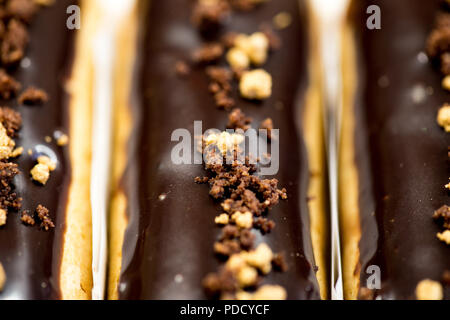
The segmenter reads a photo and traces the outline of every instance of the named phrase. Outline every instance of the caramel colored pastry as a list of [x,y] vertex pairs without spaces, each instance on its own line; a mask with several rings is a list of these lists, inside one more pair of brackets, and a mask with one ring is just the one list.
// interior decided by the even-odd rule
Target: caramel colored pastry
[[[2,100],[0,110],[0,181],[0,299],[38,300],[57,299],[89,299],[92,285],[91,273],[91,221],[89,183],[90,176],[91,86],[90,44],[88,36],[92,31],[92,1],[58,0],[54,1],[7,0],[0,3],[0,56],[0,95]],[[82,6],[83,28],[79,30],[69,29],[67,9],[74,5]]]
[[[441,16],[449,13],[447,5],[441,0],[423,1],[418,0],[374,1],[356,0],[352,3],[343,36],[343,73],[344,94],[342,130],[340,152],[340,182],[341,228],[343,243],[344,290],[346,299],[450,299],[450,291],[443,278],[450,268],[450,248],[448,244],[448,212],[449,194],[446,187],[449,177],[448,156],[449,136],[445,128],[447,124],[446,110],[438,111],[449,102],[450,97],[443,80],[450,70],[446,70],[449,45],[449,18]],[[381,13],[381,29],[370,29],[366,21],[372,16],[366,12],[370,5],[378,5]],[[369,26],[374,26],[372,19]]]
[[[324,161],[319,69],[314,19],[306,1],[279,0],[275,1],[206,1],[165,1],[143,1],[123,27],[124,33],[119,40],[119,63],[116,71],[113,193],[111,217],[108,295],[110,299],[313,299],[328,298],[328,224],[324,193]],[[237,145],[243,140],[239,134],[222,132],[226,129],[264,129],[271,144],[279,143],[279,170],[274,176],[262,177],[255,174],[253,166],[245,162],[229,166],[204,164],[178,165],[171,161],[174,144],[170,139],[174,130],[186,128],[194,138],[194,121],[202,121],[203,130],[218,128],[219,133],[198,137],[200,150],[214,150],[208,156],[222,158],[230,153],[240,155]]]

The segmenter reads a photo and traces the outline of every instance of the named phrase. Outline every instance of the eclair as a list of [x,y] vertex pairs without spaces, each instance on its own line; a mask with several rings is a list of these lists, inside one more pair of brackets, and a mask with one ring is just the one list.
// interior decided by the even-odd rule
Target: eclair
[[0,106],[0,195],[0,300],[90,299],[92,283],[92,248],[90,198],[89,190],[90,170],[91,94],[90,90],[91,72],[88,37],[92,30],[92,19],[87,19],[93,1],[60,0],[56,1],[8,0],[0,3]]
[[[320,66],[314,17],[307,1],[170,0],[166,1],[140,1],[133,13],[124,23],[119,40],[114,92],[115,116],[109,250],[108,298],[128,300],[202,299],[326,299],[328,295],[328,214],[325,195],[324,142],[320,85]],[[246,132],[254,132],[266,151],[256,154],[241,146],[249,137]]]
[[342,37],[343,67],[343,110],[340,152],[340,203],[343,256],[344,291],[346,299],[404,299],[437,300],[450,298],[449,279],[450,264],[448,158],[449,136],[447,103],[450,98],[444,80],[450,72],[446,69],[450,46],[449,29],[450,23],[448,6],[445,1],[398,0],[394,1],[382,0],[376,1],[352,0]]

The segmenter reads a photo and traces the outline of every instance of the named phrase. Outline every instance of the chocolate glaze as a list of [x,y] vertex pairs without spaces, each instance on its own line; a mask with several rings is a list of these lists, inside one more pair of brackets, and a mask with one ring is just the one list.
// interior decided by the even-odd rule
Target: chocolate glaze
[[[7,278],[4,290],[0,294],[0,299],[60,299],[59,279],[62,239],[65,227],[65,215],[67,192],[70,181],[70,164],[68,148],[58,147],[54,141],[49,144],[45,142],[45,136],[52,136],[56,129],[68,134],[68,104],[69,98],[64,89],[64,81],[69,77],[72,64],[74,31],[68,30],[66,26],[66,8],[72,4],[78,4],[73,0],[57,0],[54,5],[41,9],[30,26],[30,42],[26,55],[31,64],[28,68],[19,67],[9,72],[22,84],[24,89],[31,85],[44,89],[49,94],[49,101],[41,106],[18,106],[16,100],[2,101],[1,105],[11,106],[22,114],[23,126],[16,141],[17,146],[23,146],[26,152],[17,160],[21,173],[15,180],[16,191],[23,199],[23,210],[34,211],[38,204],[42,204],[49,209],[51,217],[56,225],[55,229],[47,232],[40,230],[38,226],[28,227],[20,222],[20,213],[11,212],[5,227],[0,229],[0,261],[4,266]],[[36,157],[43,154],[56,157],[58,165],[44,188],[31,180],[29,172],[36,163]],[[33,157],[26,154],[28,149],[33,149]]]
[[[176,76],[174,65],[179,60],[189,61],[192,51],[200,46],[202,39],[190,22],[191,0],[174,1],[153,1],[144,18],[132,95],[134,130],[129,145],[129,162],[122,184],[128,200],[129,224],[126,231],[123,248],[123,261],[119,286],[119,298],[124,299],[206,299],[201,283],[206,274],[217,271],[220,261],[214,256],[213,245],[220,234],[220,228],[214,224],[214,217],[221,213],[221,208],[209,195],[208,186],[194,184],[194,178],[206,174],[202,165],[174,165],[171,161],[171,150],[175,144],[170,141],[173,130],[184,127],[192,132],[195,119],[203,121],[203,129],[216,128],[224,131],[229,113],[216,109],[212,95],[208,91],[208,79],[203,68],[195,66],[187,78]],[[283,42],[282,48],[272,54],[264,68],[272,74],[275,83],[272,98],[258,104],[238,99],[237,106],[254,119],[255,126],[267,117],[272,117],[275,126],[280,128],[280,170],[278,175],[280,186],[288,188],[289,200],[283,201],[270,212],[269,217],[277,223],[276,229],[262,239],[275,251],[285,251],[289,268],[287,273],[273,272],[264,279],[265,283],[279,284],[287,288],[289,299],[319,299],[319,290],[313,269],[314,261],[310,233],[307,202],[308,174],[307,156],[302,135],[302,112],[304,108],[305,91],[308,85],[308,20],[306,6],[290,0],[278,0],[262,5],[252,12],[233,13],[224,30],[251,33],[257,31],[261,22],[271,22],[272,17],[280,11],[290,12],[293,17],[292,26],[279,33]],[[283,102],[283,109],[279,110],[275,107],[277,102]],[[177,284],[174,279],[181,274],[183,281]],[[162,194],[167,195],[163,202],[157,198]]]
[[[368,275],[364,272],[369,265],[377,265],[381,268],[382,286],[379,295],[384,299],[415,299],[415,288],[418,282],[426,278],[440,281],[444,271],[450,269],[450,248],[436,238],[436,233],[442,231],[432,218],[434,210],[449,202],[449,195],[443,186],[448,182],[449,170],[447,151],[450,136],[439,127],[436,121],[437,112],[440,106],[449,99],[449,95],[441,86],[441,74],[431,63],[419,61],[418,54],[424,51],[427,36],[432,29],[441,1],[399,0],[366,1],[358,0],[353,2],[350,20],[354,27],[356,39],[358,83],[357,93],[354,101],[356,122],[355,145],[356,163],[359,174],[359,205],[362,234],[360,244],[361,286],[365,286]],[[366,8],[372,4],[380,5],[382,15],[382,30],[369,30],[366,26]],[[426,92],[423,101],[419,101],[420,92]],[[450,299],[450,292],[447,287],[445,297]]]

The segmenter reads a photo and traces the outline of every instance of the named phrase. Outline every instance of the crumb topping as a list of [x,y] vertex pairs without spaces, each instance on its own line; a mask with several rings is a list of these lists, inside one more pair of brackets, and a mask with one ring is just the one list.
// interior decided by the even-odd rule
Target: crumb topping
[[253,100],[262,100],[267,99],[271,96],[272,92],[272,79],[271,75],[262,69],[255,69],[257,70],[247,71],[243,73],[239,86],[242,97]]
[[[53,0],[10,0],[0,2],[0,98],[7,100],[17,97],[22,88],[21,84],[8,73],[18,67],[25,54],[29,39],[28,28],[40,7],[52,4]],[[22,199],[15,191],[13,180],[20,172],[17,164],[10,162],[24,153],[24,147],[16,147],[15,139],[22,125],[21,115],[16,111],[7,107],[0,107],[0,226],[4,226],[7,221],[8,214],[12,212],[20,212]],[[47,92],[30,86],[18,98],[18,103],[23,104],[42,104],[48,100]],[[19,216],[23,224],[34,225],[36,218],[25,209]],[[46,181],[44,166],[50,171],[48,162],[46,165],[38,163],[39,167],[32,172],[40,181]]]
[[41,228],[46,230],[47,231],[55,227],[55,226],[51,218],[50,219],[49,211],[47,208],[41,205],[38,205],[36,209],[36,213],[38,217],[41,222]]
[[437,120],[438,124],[442,127],[443,127],[446,132],[450,132],[450,104],[445,103],[440,109],[438,113]]
[[19,97],[18,101],[20,104],[31,105],[35,105],[42,104],[48,101],[48,96],[46,92],[40,89],[34,88],[36,87],[30,87],[24,91]]
[[[244,155],[240,145],[246,140],[243,134],[224,132],[211,133],[202,137],[198,146],[206,159],[205,168],[207,173],[205,177],[196,177],[194,182],[209,185],[209,193],[212,198],[220,203],[223,211],[214,218],[214,223],[222,231],[213,246],[215,255],[226,261],[216,272],[211,273],[204,278],[203,285],[209,296],[224,299],[238,299],[244,296],[250,299],[286,299],[286,292],[284,288],[272,285],[260,286],[260,280],[267,274],[273,271],[286,272],[287,266],[283,253],[274,253],[268,245],[262,242],[255,248],[256,232],[267,233],[275,229],[275,223],[267,217],[270,210],[282,199],[287,199],[286,189],[278,189],[278,181],[274,179],[263,179],[255,175],[258,166],[250,163],[250,155]],[[254,33],[246,34],[231,31],[221,32],[221,28],[234,10],[249,11],[266,1],[258,0],[197,0],[194,5],[191,17],[192,23],[207,40],[191,54],[196,67],[203,67],[209,80],[207,90],[212,94],[216,108],[231,111],[225,128],[246,130],[250,129],[252,120],[246,116],[239,108],[232,109],[239,101],[236,93],[249,100],[264,100],[270,97],[272,92],[272,76],[264,69],[251,69],[260,66],[267,62],[270,51],[279,48],[280,42],[273,30],[266,25]],[[184,64],[178,62],[175,67],[178,75],[188,76],[189,72]],[[271,135],[273,127],[272,119],[267,119],[260,125]],[[286,24],[287,16],[282,16],[277,19]]]

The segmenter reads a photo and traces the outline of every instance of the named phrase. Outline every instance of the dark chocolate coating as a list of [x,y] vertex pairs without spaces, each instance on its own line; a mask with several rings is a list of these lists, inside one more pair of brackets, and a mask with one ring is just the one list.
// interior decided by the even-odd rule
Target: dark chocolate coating
[[[450,247],[436,238],[436,233],[443,230],[432,218],[434,210],[449,202],[449,195],[443,186],[448,183],[449,167],[447,152],[450,135],[437,125],[436,117],[440,106],[449,99],[449,94],[441,86],[442,74],[432,63],[420,61],[418,55],[425,50],[426,40],[433,26],[442,1],[400,0],[366,1],[358,0],[353,2],[350,20],[354,27],[357,53],[357,92],[354,102],[356,122],[355,145],[356,163],[359,175],[359,205],[362,234],[360,244],[361,286],[366,286],[366,268],[372,264],[381,267],[382,289],[378,293],[384,299],[414,299],[417,282],[427,278],[440,281],[444,271],[450,269]],[[381,30],[369,30],[366,26],[366,7],[376,3],[381,9],[382,23]],[[450,298],[448,287],[445,298]]]
[[[10,212],[6,226],[0,229],[0,261],[5,269],[7,279],[4,289],[0,294],[0,299],[60,299],[59,279],[62,239],[65,228],[65,215],[67,195],[71,172],[68,148],[57,147],[55,140],[51,143],[45,143],[45,136],[52,137],[56,129],[68,134],[68,107],[69,97],[64,88],[64,82],[69,77],[73,59],[73,43],[75,31],[68,30],[66,26],[66,8],[78,1],[68,0],[57,0],[54,5],[42,8],[37,14],[30,27],[30,42],[25,56],[32,62],[28,68],[18,67],[10,71],[11,75],[17,79],[25,89],[29,86],[35,86],[48,92],[49,101],[41,106],[20,106],[16,100],[2,101],[1,105],[11,106],[22,114],[23,125],[15,145],[24,147],[24,154],[17,160],[21,174],[15,178],[16,193],[23,198],[23,210],[34,211],[39,203],[48,208],[56,227],[48,232],[41,230],[39,226],[29,227],[22,224],[20,220],[20,213]],[[58,163],[57,169],[51,173],[49,181],[45,186],[41,186],[32,181],[30,173],[39,155],[52,155],[56,156]],[[28,149],[33,149],[33,157],[27,154]]]
[[[219,204],[210,197],[208,186],[194,183],[194,177],[206,175],[202,165],[174,165],[171,161],[171,151],[176,143],[171,142],[171,134],[177,128],[187,128],[192,134],[194,121],[203,120],[203,130],[214,128],[225,130],[229,113],[216,108],[213,97],[208,90],[209,81],[203,67],[195,67],[187,77],[177,76],[174,64],[179,60],[189,61],[192,51],[199,47],[203,41],[197,30],[189,21],[193,0],[168,1],[152,1],[142,25],[141,43],[138,49],[138,60],[131,98],[135,125],[129,145],[129,162],[123,180],[123,187],[128,200],[129,223],[125,235],[123,250],[123,261],[119,286],[119,299],[206,299],[201,280],[209,273],[217,271],[221,262],[214,256],[213,245],[222,231],[214,222],[214,218],[222,212]],[[264,68],[272,75],[274,84],[272,97],[260,104],[237,98],[237,106],[254,119],[254,125],[258,126],[263,119],[272,117],[275,127],[280,128],[280,170],[277,176],[281,187],[287,187],[289,199],[281,202],[268,214],[277,224],[271,234],[262,237],[259,231],[253,231],[276,252],[282,251],[286,253],[289,271],[285,273],[273,272],[264,279],[264,283],[279,284],[287,289],[289,299],[319,299],[319,290],[313,267],[314,263],[307,204],[307,192],[309,177],[307,158],[302,132],[302,115],[305,105],[305,90],[309,84],[308,71],[308,15],[304,2],[277,0],[263,4],[253,11],[244,13],[234,12],[223,30],[250,33],[258,31],[260,23],[272,21],[273,16],[282,11],[288,11],[294,18],[290,27],[278,33],[283,41],[282,48],[271,54]],[[182,283],[174,282],[177,275],[182,275]],[[284,105],[282,110],[276,109],[277,101]],[[158,200],[161,194],[167,195],[165,200]]]

